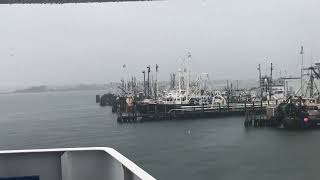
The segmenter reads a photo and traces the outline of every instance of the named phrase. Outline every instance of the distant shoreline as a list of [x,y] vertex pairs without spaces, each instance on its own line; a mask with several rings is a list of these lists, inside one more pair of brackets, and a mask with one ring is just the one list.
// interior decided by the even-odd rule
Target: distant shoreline
[[34,94],[49,93],[57,93],[70,92],[74,92],[89,91],[108,91],[105,89],[91,89],[83,90],[85,89],[81,90],[80,89],[76,90],[77,89],[71,90],[71,89],[69,90],[57,90],[49,91],[33,92],[18,92],[14,91],[10,92],[0,92],[0,95],[7,95],[22,94]]

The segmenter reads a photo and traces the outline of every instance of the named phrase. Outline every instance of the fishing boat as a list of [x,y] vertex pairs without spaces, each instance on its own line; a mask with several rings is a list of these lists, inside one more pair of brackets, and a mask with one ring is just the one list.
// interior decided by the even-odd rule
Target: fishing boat
[[[188,53],[186,58],[184,58],[180,65],[178,69],[178,75],[177,86],[173,86],[169,91],[165,91],[164,96],[159,100],[164,104],[189,105],[207,105],[212,103],[212,93],[208,91],[207,90],[207,81],[209,80],[208,76],[209,77],[208,73],[202,73],[197,77],[195,81],[191,82],[190,73],[191,75],[190,64],[191,59],[191,55],[192,54]],[[176,84],[175,82],[171,84]],[[175,81],[175,79],[172,80]]]

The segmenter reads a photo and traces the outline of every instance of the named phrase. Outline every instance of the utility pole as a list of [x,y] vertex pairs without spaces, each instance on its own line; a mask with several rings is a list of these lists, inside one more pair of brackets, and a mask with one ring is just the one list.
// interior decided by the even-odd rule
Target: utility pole
[[146,98],[146,81],[145,70],[142,71],[144,78],[143,76],[144,82],[143,80],[144,86],[144,95]]

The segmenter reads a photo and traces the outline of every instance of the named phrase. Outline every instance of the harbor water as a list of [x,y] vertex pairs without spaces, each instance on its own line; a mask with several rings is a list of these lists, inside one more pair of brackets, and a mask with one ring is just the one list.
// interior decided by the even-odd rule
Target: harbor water
[[100,91],[80,91],[78,92],[42,93],[28,94],[0,94],[0,149],[22,149],[101,146],[105,146],[114,148],[123,154],[156,178],[171,180],[205,180],[209,179],[222,180],[239,180],[258,179],[262,180],[277,179],[285,180],[304,179],[318,179],[318,167],[320,160],[318,153],[320,146],[320,130],[292,131],[278,129],[260,128],[245,129],[243,125],[243,117],[216,118],[191,120],[182,120],[117,124],[116,115],[111,113],[111,107],[101,107],[95,104],[95,95],[104,93]]

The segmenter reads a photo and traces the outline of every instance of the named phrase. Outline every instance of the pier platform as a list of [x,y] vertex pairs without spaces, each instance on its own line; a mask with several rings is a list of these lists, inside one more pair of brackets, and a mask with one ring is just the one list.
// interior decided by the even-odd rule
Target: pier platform
[[170,120],[175,119],[186,119],[209,118],[221,117],[232,116],[245,116],[248,110],[253,110],[262,114],[265,114],[266,108],[268,103],[232,103],[225,105],[202,105],[198,106],[184,105],[157,104],[137,104],[128,111],[126,112],[118,111],[118,116],[117,121],[121,123],[141,122],[146,121]]

